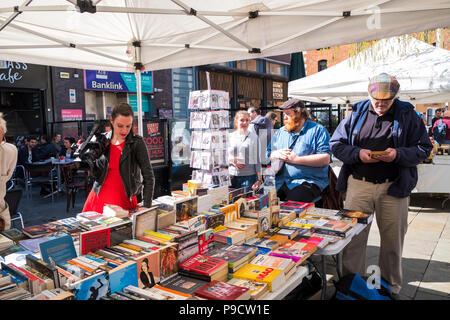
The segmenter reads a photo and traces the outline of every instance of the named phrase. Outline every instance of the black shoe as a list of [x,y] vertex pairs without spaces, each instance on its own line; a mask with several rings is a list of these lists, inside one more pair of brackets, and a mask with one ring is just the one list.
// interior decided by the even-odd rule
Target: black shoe
[[401,296],[399,295],[401,294],[391,293],[392,300],[402,300]]

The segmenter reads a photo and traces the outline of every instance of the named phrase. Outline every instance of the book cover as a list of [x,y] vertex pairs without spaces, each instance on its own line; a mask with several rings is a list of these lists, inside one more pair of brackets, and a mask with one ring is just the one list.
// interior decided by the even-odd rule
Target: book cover
[[108,273],[104,272],[97,273],[89,277],[83,279],[77,282],[69,284],[74,295],[76,300],[100,300],[101,297],[106,297],[109,291],[109,286]]
[[178,256],[179,264],[183,262],[194,255],[199,252],[198,239],[198,231],[191,231],[184,234],[178,236],[173,239],[173,242],[178,244]]
[[216,205],[218,204],[212,206],[211,210],[214,211],[225,214],[225,224],[232,221],[237,219],[240,218],[236,203],[232,203],[234,204],[224,205]]
[[[230,245],[225,247],[220,247],[216,249],[212,249],[207,251],[204,255],[215,258],[227,261],[228,263],[228,268],[234,270],[235,267],[249,260],[251,256],[253,256],[257,249],[253,247],[239,246],[234,245]],[[238,249],[235,247],[242,247],[246,249],[244,250]],[[236,248],[236,250],[232,249]]]
[[[2,231],[0,233],[10,239],[14,241],[18,241],[27,238],[22,231],[19,230],[15,228],[10,228],[10,229]],[[0,242],[2,242],[1,237],[0,235]],[[0,244],[0,247],[2,247],[2,244]],[[5,241],[4,239],[3,241]]]
[[92,251],[96,251],[96,250],[105,248],[106,247],[110,247],[110,234],[111,228],[102,228],[104,229],[95,230],[84,232],[80,234],[80,254],[84,255]]
[[206,214],[206,212],[201,212],[206,218],[206,224],[205,228],[208,229],[212,228],[213,229],[214,229],[220,225],[223,225],[225,222],[225,213],[220,213]]
[[213,280],[195,291],[194,295],[198,296],[204,299],[211,300],[248,300],[251,296],[249,288],[234,285],[229,283]]
[[191,295],[198,289],[206,284],[208,282],[198,279],[181,275],[177,273],[177,274],[167,279],[160,282],[160,285],[164,287]]
[[151,208],[134,213],[132,217],[132,237],[135,238],[144,235],[144,230],[150,230],[154,231],[157,229],[157,225],[158,207],[152,207]]
[[228,265],[227,261],[220,259],[203,255],[201,254],[196,254],[179,265],[180,269],[183,269],[200,274],[209,276],[219,271],[225,267],[225,269]]
[[113,293],[117,291],[122,291],[125,286],[131,285],[136,286],[138,285],[137,272],[137,263],[134,261],[129,261],[109,271],[109,285],[110,293]]
[[92,220],[100,218],[104,217],[103,216],[103,214],[96,212],[92,211],[88,211],[86,212],[78,213],[76,216],[77,219],[80,220]]
[[46,228],[41,225],[36,225],[24,228],[23,228],[22,232],[26,235],[31,238],[35,238],[40,237],[51,234],[53,231],[50,230]]
[[77,256],[77,252],[76,252],[72,237],[70,235],[66,235],[61,237],[53,239],[40,243],[39,246],[41,252],[42,260],[47,263],[52,265],[67,261]]
[[277,257],[268,255],[259,255],[251,260],[249,263],[251,264],[268,267],[281,270],[286,274],[295,266],[294,262],[290,259],[281,257]]
[[124,220],[121,223],[110,227],[110,246],[114,246],[117,245],[127,239],[131,239],[133,238],[132,229],[132,221],[127,219],[128,220]]
[[282,270],[255,265],[250,264],[246,264],[243,266],[233,274],[234,279],[235,278],[252,280],[258,282],[267,283],[271,292],[275,291],[281,287],[285,281],[285,276]]
[[360,211],[356,211],[344,209],[342,209],[336,214],[343,217],[344,217],[353,219],[356,218],[358,223],[364,224],[368,224],[372,222],[374,215],[374,214],[365,213]]
[[247,191],[247,188],[245,187],[241,187],[243,188],[236,188],[229,191],[228,196],[228,203],[233,203],[237,201],[238,199],[242,198]]
[[246,238],[246,233],[243,231],[235,229],[229,228],[227,228],[223,226],[220,226],[214,230],[215,232],[215,241],[228,244],[238,244],[243,242]]
[[176,220],[177,222],[190,219],[194,214],[194,213],[198,212],[197,206],[197,202],[198,200],[196,196],[195,197],[187,198],[178,200],[174,202],[174,206],[176,211]]
[[44,236],[42,237],[29,239],[21,240],[19,242],[19,246],[26,250],[28,250],[35,253],[39,252],[39,244],[50,240],[53,238]]
[[280,244],[276,241],[265,239],[254,237],[244,242],[244,245],[257,247],[272,250],[276,249],[279,245]]
[[158,251],[160,254],[160,268],[161,280],[165,279],[174,274],[178,271],[179,267],[178,256],[178,250],[173,246],[167,246],[163,248],[162,248]]
[[252,281],[254,280],[244,279],[233,278],[228,281],[228,283],[239,286],[247,288],[250,290],[250,299],[253,300],[259,300],[264,298],[264,296],[269,290],[267,283],[263,283]]
[[214,246],[215,234],[215,233],[213,229],[206,229],[208,230],[203,231],[198,234],[198,253],[202,254],[209,250],[210,248]]
[[186,300],[191,297],[191,295],[176,290],[170,289],[160,285],[156,285],[152,287],[148,290],[148,291],[159,295],[165,298],[165,300]]
[[280,209],[285,210],[293,210],[299,213],[303,212],[310,209],[311,208],[315,207],[315,204],[313,203],[299,202],[289,200],[285,202],[280,205]]
[[317,250],[317,246],[312,244],[296,242],[294,241],[288,241],[287,243],[269,253],[270,256],[280,257],[287,258],[291,259],[295,264],[299,264],[306,260],[310,256]]

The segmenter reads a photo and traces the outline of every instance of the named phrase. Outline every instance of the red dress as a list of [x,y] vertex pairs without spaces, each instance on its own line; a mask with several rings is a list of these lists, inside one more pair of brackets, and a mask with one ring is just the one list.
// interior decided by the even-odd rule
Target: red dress
[[119,171],[119,161],[125,142],[124,142],[119,145],[114,145],[110,144],[110,155],[107,175],[98,195],[92,189],[81,212],[92,211],[103,213],[103,208],[105,204],[112,204],[117,205],[124,209],[129,210],[137,207],[137,200],[135,195],[131,199],[127,197]]

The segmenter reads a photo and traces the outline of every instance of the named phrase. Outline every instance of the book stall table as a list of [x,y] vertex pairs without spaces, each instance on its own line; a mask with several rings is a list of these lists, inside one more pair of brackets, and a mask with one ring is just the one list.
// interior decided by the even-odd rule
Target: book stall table
[[446,199],[445,198],[441,205],[444,209],[445,204],[450,198],[450,156],[446,155],[433,155],[433,162],[428,164],[424,163],[417,166],[418,170],[418,181],[416,186],[412,192],[415,193],[444,193],[449,194]]
[[280,300],[287,296],[287,295],[299,285],[300,285],[304,277],[308,275],[309,272],[308,267],[304,266],[298,266],[296,271],[285,283],[282,287],[277,290],[273,292],[271,292],[264,296],[265,301],[266,300]]
[[[442,193],[449,194],[446,199],[444,199],[441,205],[444,209],[445,204],[450,198],[450,155],[433,155],[433,159],[432,163],[422,163],[417,166],[418,172],[418,179],[416,187],[412,191],[412,193]],[[330,165],[337,177],[343,164],[341,161],[334,159]]]
[[342,274],[341,259],[341,255],[343,250],[348,244],[352,239],[353,237],[357,235],[368,226],[366,224],[357,223],[352,229],[349,235],[345,238],[330,244],[323,248],[319,248],[313,255],[320,255],[321,263],[321,270],[317,270],[321,273],[323,284],[321,299],[323,300],[325,299],[327,283],[326,276],[326,269],[325,256],[336,256],[336,269],[338,277],[340,279]]

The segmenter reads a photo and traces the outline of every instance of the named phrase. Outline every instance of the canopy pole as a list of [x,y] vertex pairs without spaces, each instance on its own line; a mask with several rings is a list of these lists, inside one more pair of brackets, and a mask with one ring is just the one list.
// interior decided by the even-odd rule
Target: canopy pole
[[138,124],[138,134],[143,137],[143,126],[142,103],[142,96],[141,75],[141,71],[143,67],[141,60],[141,42],[139,41],[133,41],[132,44],[134,48],[135,62],[134,64],[135,68],[135,72],[137,92],[137,102]]
[[136,68],[135,72],[137,89],[137,99],[138,119],[138,134],[143,137],[143,122],[142,107],[142,103],[141,76],[141,70],[137,68]]

